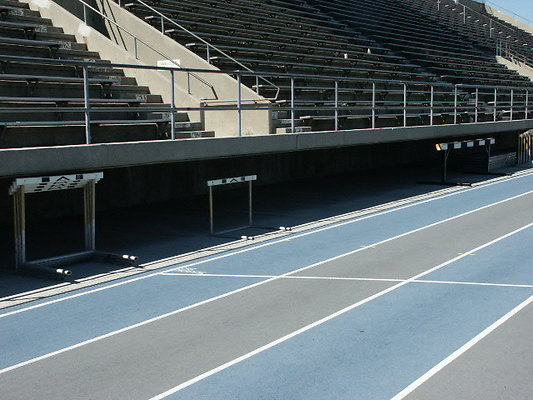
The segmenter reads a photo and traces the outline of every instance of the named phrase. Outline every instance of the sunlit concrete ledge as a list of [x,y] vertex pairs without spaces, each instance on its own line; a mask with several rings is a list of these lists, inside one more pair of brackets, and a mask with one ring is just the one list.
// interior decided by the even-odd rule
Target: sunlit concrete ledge
[[74,171],[78,172],[132,166],[233,157],[347,147],[385,143],[465,136],[487,135],[502,132],[533,130],[533,120],[489,122],[473,124],[372,129],[256,136],[189,139],[185,140],[114,143],[52,147],[25,148],[0,150],[0,177],[27,176],[34,174],[45,174]]

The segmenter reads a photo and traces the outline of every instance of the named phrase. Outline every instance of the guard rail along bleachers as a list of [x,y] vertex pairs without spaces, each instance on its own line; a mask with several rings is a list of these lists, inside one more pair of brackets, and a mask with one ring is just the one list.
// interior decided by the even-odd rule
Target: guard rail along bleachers
[[[202,58],[209,68],[189,68],[185,62],[167,57],[139,36],[128,31],[110,17],[110,3],[101,1],[97,10],[82,0],[73,0],[83,5],[84,19],[89,11],[97,13],[114,37],[127,41],[132,63],[102,62],[71,36],[68,43],[41,39],[40,34],[50,27],[50,21],[41,22],[34,36],[18,40],[15,51],[0,51],[1,66],[23,65],[35,71],[31,74],[14,74],[6,68],[0,69],[0,80],[20,82],[19,92],[12,96],[2,84],[7,103],[0,110],[0,123],[9,128],[13,125],[71,127],[81,128],[75,139],[50,139],[46,144],[92,143],[103,141],[171,139],[210,136],[214,134],[179,133],[185,127],[191,128],[190,115],[201,115],[201,120],[194,127],[202,133],[208,115],[225,114],[224,125],[233,122],[233,136],[250,134],[244,123],[252,113],[265,111],[274,118],[269,133],[288,133],[388,127],[398,127],[507,121],[532,118],[533,85],[529,79],[495,62],[494,51],[447,25],[438,13],[428,16],[405,0],[311,1],[243,0],[211,1],[208,6],[200,0],[173,1],[169,0],[124,2],[120,4],[126,17],[154,27],[155,37],[178,42],[183,51]],[[139,137],[102,135],[102,126],[139,128],[143,121],[159,128],[150,137],[143,128]],[[125,72],[140,78],[155,71],[166,79],[155,94],[137,85],[134,78],[124,76]],[[23,7],[15,13],[13,0],[0,0],[5,10],[0,21],[9,25],[18,14],[43,21],[35,12]],[[181,86],[184,99],[192,99],[191,83],[214,96],[201,98],[197,103],[181,101],[175,86]],[[145,63],[138,54],[148,47],[163,63]],[[143,95],[124,95],[126,82],[130,91],[143,90]],[[222,86],[231,88],[222,99],[217,97]],[[13,140],[1,142],[0,147],[15,147]],[[43,139],[35,140],[24,145],[43,145]],[[4,47],[11,49],[10,37],[6,35]],[[25,27],[19,35],[31,34],[31,27]],[[218,78],[224,78],[223,85],[213,84]],[[39,58],[33,54],[35,47],[41,52]],[[75,89],[75,95],[64,94]]]
[[87,49],[87,45],[77,42],[74,36],[53,25],[50,19],[43,17],[26,3],[9,0],[0,0],[0,148],[78,144],[83,143],[163,139],[173,137],[189,137],[203,131],[200,126],[191,126],[186,113],[176,113],[172,122],[167,113],[161,111],[162,99],[160,95],[151,93],[148,87],[138,85],[135,79],[126,75],[123,69],[117,68],[108,61],[100,59],[98,53]]

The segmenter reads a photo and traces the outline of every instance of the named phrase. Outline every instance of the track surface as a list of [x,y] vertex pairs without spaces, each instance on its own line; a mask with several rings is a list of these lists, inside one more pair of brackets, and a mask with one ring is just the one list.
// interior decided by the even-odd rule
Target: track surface
[[293,235],[132,278],[3,310],[0,314],[0,398],[5,399],[330,399],[492,399],[532,399],[533,351],[530,342],[533,307],[533,173],[469,189]]

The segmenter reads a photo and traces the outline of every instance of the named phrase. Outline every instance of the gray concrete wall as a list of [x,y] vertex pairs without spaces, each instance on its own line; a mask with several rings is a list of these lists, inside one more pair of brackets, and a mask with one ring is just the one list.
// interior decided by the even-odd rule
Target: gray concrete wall
[[514,121],[502,121],[494,123],[487,123],[396,128],[366,129],[359,130],[307,133],[218,138],[191,139],[187,140],[116,143],[106,143],[90,145],[11,149],[0,150],[0,177],[42,174],[50,174],[58,172],[76,172],[132,166],[223,158],[326,149],[431,139],[435,140],[452,137],[481,137],[509,131],[525,131],[533,128],[533,119]]
[[501,56],[496,56],[496,61],[501,64],[512,70],[517,72],[521,75],[527,77],[533,82],[533,68],[522,62],[516,59],[512,61],[508,60]]

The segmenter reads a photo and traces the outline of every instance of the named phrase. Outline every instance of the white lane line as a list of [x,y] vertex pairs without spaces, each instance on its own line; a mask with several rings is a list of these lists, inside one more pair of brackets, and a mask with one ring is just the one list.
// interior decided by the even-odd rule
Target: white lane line
[[[484,188],[529,176],[533,173],[509,178],[505,180],[493,182],[444,195],[380,212],[367,215],[351,220],[333,224],[319,229],[312,229],[303,233],[277,240],[272,241],[259,245],[245,248],[238,251],[234,251],[214,257],[210,257],[197,262],[187,264],[179,268],[186,267],[192,267],[225,258],[248,252],[265,247],[292,240],[324,231],[345,225],[384,215],[419,205],[449,197],[454,195]],[[9,316],[80,297],[91,294],[110,289],[159,275],[161,271],[156,272],[140,276],[78,293],[62,297],[30,306],[21,308],[13,311],[0,314],[0,319]],[[533,193],[533,191],[529,191],[470,211],[406,233],[403,236],[435,225],[441,223],[490,207]],[[169,266],[165,271],[171,271],[178,268]],[[361,251],[374,245],[372,245],[360,248]]]
[[400,392],[390,399],[392,400],[401,400],[411,393],[424,383],[475,345],[516,314],[533,302],[533,296],[530,296],[529,298],[514,308],[502,317],[462,346],[413,382]]
[[518,229],[475,248],[465,253],[425,271],[362,300],[308,325],[239,357],[219,366],[196,377],[182,383],[160,394],[149,399],[151,400],[160,400],[215,374],[273,347],[307,331],[335,318],[397,289],[420,278],[471,254],[521,231],[533,225],[533,222],[524,227]]
[[484,286],[506,287],[517,288],[533,288],[533,284],[515,284],[499,283],[481,282],[459,281],[427,280],[417,280],[393,278],[374,278],[352,277],[313,276],[291,276],[240,274],[205,274],[175,273],[169,272],[171,273],[161,273],[162,276],[191,277],[218,278],[251,278],[266,279],[277,278],[285,280],[315,280],[348,281],[377,282],[406,282],[428,284],[461,285]]
[[[533,190],[521,194],[465,212],[407,232],[397,235],[375,243],[323,260],[305,267],[280,275],[280,277],[294,274],[316,266],[336,260],[365,250],[412,234],[477,212],[533,193]],[[0,319],[6,317],[68,300],[120,286],[148,278],[160,275],[161,271],[153,273],[102,287],[63,297],[1,314]],[[191,268],[214,261],[250,251],[250,249],[244,249],[242,250],[191,263],[175,268],[166,269],[165,272],[171,272],[183,268]],[[254,248],[254,249],[271,245],[267,243]],[[274,279],[280,279],[277,277],[262,282],[267,283]],[[289,240],[282,238],[279,242]],[[306,232],[300,236],[308,235]],[[255,287],[254,283],[251,287]],[[233,294],[233,292],[228,293]]]
[[[308,269],[313,266],[307,266],[295,271],[292,271],[286,274],[267,279],[203,301],[170,312],[138,323],[76,344],[5,368],[0,370],[0,374],[2,374],[71,350],[105,339],[154,322],[186,311],[196,307],[210,303],[224,298],[259,286]],[[521,231],[533,226],[533,223],[525,226],[482,245],[435,267],[430,269],[407,280],[401,281],[396,285],[349,307],[336,313],[332,316],[313,324],[298,331],[300,333],[324,322],[382,295],[413,281],[423,276],[447,265],[472,253],[480,250]],[[192,276],[198,276],[195,274],[189,274]],[[362,251],[359,249],[354,252]],[[333,259],[340,258],[335,256]],[[294,336],[299,333],[290,335]],[[388,238],[386,241],[392,240]],[[274,344],[266,348],[276,345]]]

